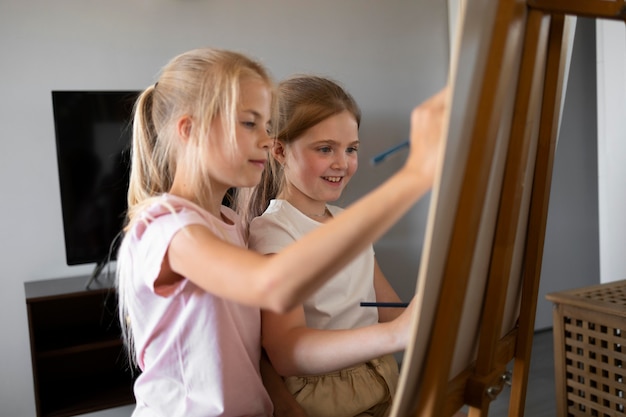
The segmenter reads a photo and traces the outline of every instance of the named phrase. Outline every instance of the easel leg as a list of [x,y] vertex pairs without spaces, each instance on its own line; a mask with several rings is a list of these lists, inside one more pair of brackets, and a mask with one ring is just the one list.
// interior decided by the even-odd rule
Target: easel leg
[[474,407],[470,407],[469,414],[468,412],[468,417],[484,417],[488,415],[488,410],[484,410],[479,408]]
[[564,60],[562,55],[565,17],[561,15],[553,15],[551,18],[540,128],[531,204],[526,255],[524,266],[524,284],[520,315],[519,329],[513,372],[513,380],[509,410],[509,417],[524,416],[525,401],[534,329],[535,312],[541,268],[551,182],[551,176],[557,137],[561,102]]

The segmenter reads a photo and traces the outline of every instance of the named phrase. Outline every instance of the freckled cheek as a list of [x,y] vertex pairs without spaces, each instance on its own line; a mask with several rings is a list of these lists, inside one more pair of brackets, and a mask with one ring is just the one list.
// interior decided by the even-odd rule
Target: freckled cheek
[[309,159],[307,163],[306,164],[309,168],[310,174],[314,173],[317,175],[323,175],[327,172],[329,165],[328,167],[328,162],[323,160],[317,159]]

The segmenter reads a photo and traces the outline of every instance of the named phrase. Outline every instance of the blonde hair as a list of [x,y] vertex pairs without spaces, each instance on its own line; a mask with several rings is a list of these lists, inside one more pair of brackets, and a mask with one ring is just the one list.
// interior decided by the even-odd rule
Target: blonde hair
[[[307,130],[334,115],[347,111],[352,113],[359,127],[361,118],[361,110],[352,96],[337,82],[331,79],[314,75],[296,75],[279,83],[277,90],[277,116],[272,124],[272,135],[283,143],[288,144],[300,138]],[[237,205],[242,213],[244,223],[248,224],[253,218],[262,214],[268,206],[271,199],[275,198],[281,191],[284,180],[282,168],[273,158],[269,158],[260,183],[254,188],[240,191],[237,197]]]
[[[206,140],[212,121],[219,116],[234,150],[235,139],[234,135],[240,84],[243,78],[256,77],[272,85],[271,79],[262,65],[243,55],[232,51],[206,48],[189,51],[174,58],[164,67],[157,83],[147,88],[139,97],[135,105],[133,125],[133,135],[131,169],[128,196],[128,218],[130,222],[146,201],[170,190],[177,168],[177,161],[184,160],[184,167],[198,180],[193,183],[196,201],[205,201],[210,188],[202,158],[210,151],[211,141]],[[194,120],[190,137],[193,146],[180,147],[180,141],[175,139],[178,119],[186,114]],[[183,149],[188,150],[185,155],[178,155]]]
[[[211,145],[222,138],[213,138],[209,133],[212,122],[219,117],[232,151],[236,152],[235,139],[236,112],[240,96],[240,85],[243,80],[252,77],[264,81],[271,90],[273,84],[269,74],[261,64],[242,54],[226,50],[205,48],[188,51],[173,58],[162,70],[157,82],[143,91],[137,99],[134,109],[131,166],[125,231],[129,230],[137,220],[137,214],[157,198],[170,190],[177,170],[184,169],[195,179],[192,192],[197,201],[207,201],[212,192],[208,178],[205,155],[211,152]],[[131,286],[132,265],[126,257],[125,240],[120,249],[117,264],[119,311],[123,337],[128,348],[131,362],[135,363],[134,344],[128,320],[127,308],[129,301],[127,287]],[[192,121],[188,142],[191,146],[182,146],[177,134],[177,122],[184,116],[190,117]]]

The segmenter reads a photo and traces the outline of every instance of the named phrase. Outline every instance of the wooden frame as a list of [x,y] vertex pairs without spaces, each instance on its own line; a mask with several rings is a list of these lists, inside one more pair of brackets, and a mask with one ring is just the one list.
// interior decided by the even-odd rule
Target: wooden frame
[[[453,94],[448,116],[447,140],[431,202],[429,222],[415,297],[419,305],[414,316],[412,339],[406,351],[392,416],[451,416],[466,404],[471,417],[487,415],[490,402],[496,398],[504,383],[511,383],[509,416],[523,416],[553,165],[569,57],[568,42],[575,15],[622,19],[626,16],[625,0],[467,0],[457,33],[457,46],[451,64],[450,78]],[[512,363],[512,376],[506,369]]]
[[555,377],[557,401],[556,402],[557,416],[580,415],[600,415],[604,416],[623,415],[626,410],[624,397],[623,366],[624,353],[622,347],[626,336],[623,331],[626,318],[626,280],[607,283],[548,294],[546,297],[553,302]]

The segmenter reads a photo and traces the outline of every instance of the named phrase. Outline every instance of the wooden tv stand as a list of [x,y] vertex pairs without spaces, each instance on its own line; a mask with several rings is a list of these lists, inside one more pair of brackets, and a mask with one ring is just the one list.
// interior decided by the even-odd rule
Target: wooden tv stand
[[121,339],[117,311],[117,296],[110,279],[102,276],[91,284],[90,289],[84,289],[89,276],[76,277],[28,282],[24,284],[28,317],[36,408],[38,417],[54,417],[71,416],[134,403],[132,388],[133,382],[138,372],[131,373]]

